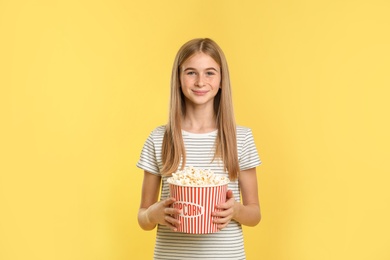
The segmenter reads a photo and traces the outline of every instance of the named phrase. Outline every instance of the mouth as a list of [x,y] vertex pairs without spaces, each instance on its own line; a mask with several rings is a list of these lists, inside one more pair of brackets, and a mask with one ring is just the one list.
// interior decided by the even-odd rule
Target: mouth
[[192,92],[196,95],[201,96],[202,96],[208,93],[208,91],[193,90]]

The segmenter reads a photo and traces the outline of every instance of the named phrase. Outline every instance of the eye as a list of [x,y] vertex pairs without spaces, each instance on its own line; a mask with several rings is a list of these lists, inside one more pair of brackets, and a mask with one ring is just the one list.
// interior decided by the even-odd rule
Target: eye
[[186,75],[195,75],[195,72],[193,71],[187,71]]
[[215,75],[215,72],[213,71],[208,71],[205,73],[209,76]]

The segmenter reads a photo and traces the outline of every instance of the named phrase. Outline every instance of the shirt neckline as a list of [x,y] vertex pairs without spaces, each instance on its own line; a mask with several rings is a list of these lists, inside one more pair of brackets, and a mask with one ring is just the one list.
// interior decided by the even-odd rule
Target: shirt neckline
[[204,133],[197,133],[189,132],[185,130],[182,129],[181,132],[182,130],[182,134],[197,136],[201,136],[210,135],[216,134],[218,131],[218,129],[208,132]]

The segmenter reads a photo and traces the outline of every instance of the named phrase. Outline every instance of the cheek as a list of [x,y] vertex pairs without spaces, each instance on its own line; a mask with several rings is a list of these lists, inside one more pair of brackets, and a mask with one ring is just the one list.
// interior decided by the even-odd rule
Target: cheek
[[215,79],[213,82],[213,86],[215,86],[219,88],[221,84],[221,79],[219,78]]
[[187,77],[183,77],[182,79],[181,77],[180,83],[181,81],[181,85],[182,87],[191,86],[192,83],[193,85],[193,81],[192,79]]
[[186,82],[183,78],[182,76],[180,79],[180,85],[182,89],[186,84]]

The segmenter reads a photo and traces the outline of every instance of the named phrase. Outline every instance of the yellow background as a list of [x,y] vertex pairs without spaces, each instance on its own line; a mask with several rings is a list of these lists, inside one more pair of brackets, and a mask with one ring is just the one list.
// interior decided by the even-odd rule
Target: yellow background
[[356,259],[390,260],[390,195],[389,136],[390,2],[386,0],[323,0],[313,1],[295,0],[232,1],[228,0],[107,1],[23,1],[1,0],[0,8],[0,260],[106,260],[151,259],[155,232],[141,231],[136,221],[143,172],[135,166],[144,141],[153,128],[166,122],[167,114],[171,65],[178,48],[186,41],[195,37],[210,37],[217,41],[225,51],[230,66],[237,123],[252,127],[263,165],[258,168],[261,205],[263,220],[256,228],[245,228],[245,240],[248,259],[286,260]]

